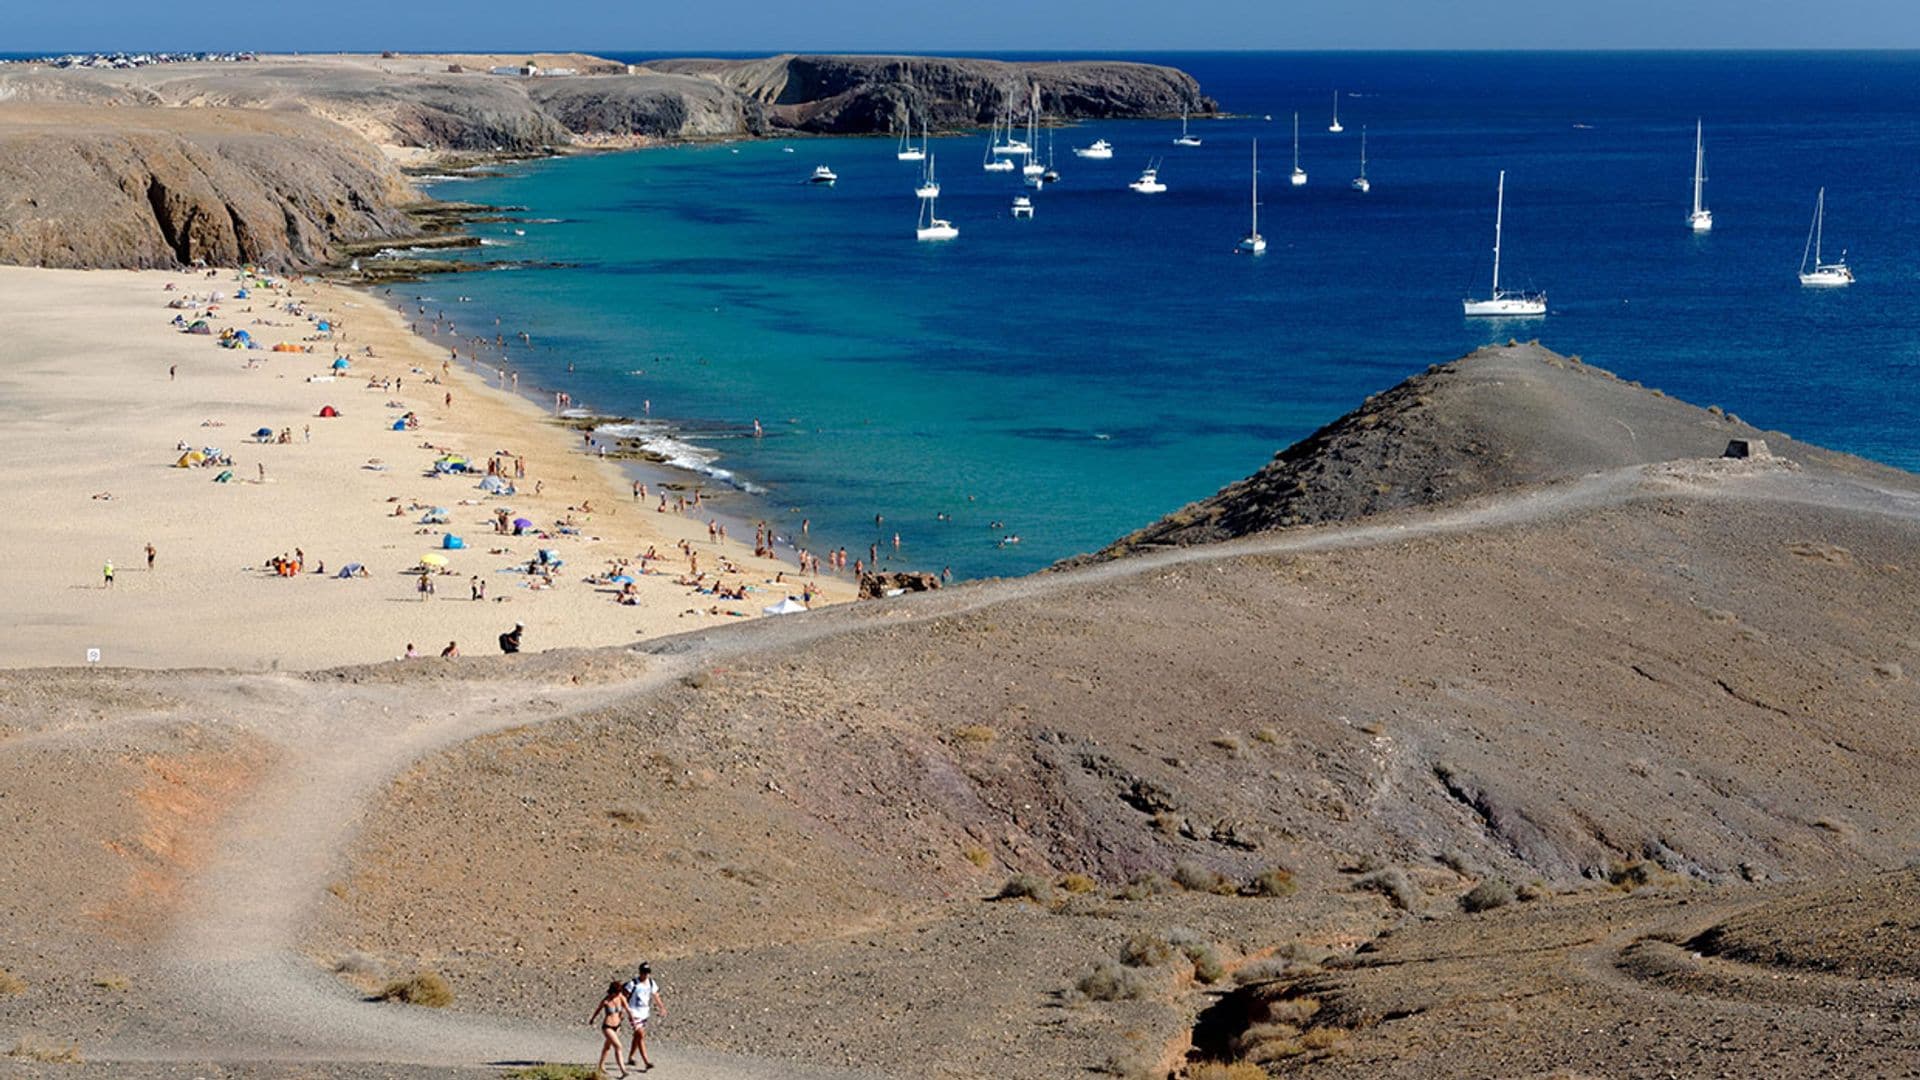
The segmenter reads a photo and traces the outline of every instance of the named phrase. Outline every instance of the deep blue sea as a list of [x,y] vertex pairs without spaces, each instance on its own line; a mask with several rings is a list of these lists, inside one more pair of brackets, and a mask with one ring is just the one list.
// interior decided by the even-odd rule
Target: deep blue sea
[[[815,549],[902,537],[901,563],[969,576],[1018,573],[1097,546],[1256,469],[1277,450],[1402,378],[1488,341],[1532,338],[1699,404],[1718,404],[1754,423],[1907,468],[1920,468],[1920,54],[1238,54],[1130,56],[1184,67],[1234,118],[1194,123],[1202,148],[1172,147],[1178,121],[1088,123],[1056,132],[1060,183],[1038,194],[1032,221],[1009,216],[1018,177],[982,172],[982,134],[934,139],[943,213],[961,229],[953,243],[916,243],[915,165],[895,161],[893,140],[802,138],[578,157],[519,165],[507,176],[436,184],[438,196],[524,207],[529,223],[480,225],[484,257],[566,265],[447,277],[410,287],[476,330],[530,333],[534,346],[506,350],[525,387],[563,389],[598,412],[652,417],[687,456],[758,491],[733,498],[736,517],[769,517],[785,533],[810,518]],[[1487,285],[1496,176],[1508,171],[1504,278],[1550,292],[1549,316],[1503,324],[1464,319],[1458,299]],[[1844,249],[1860,280],[1844,290],[1803,290],[1795,277],[1819,186],[1827,186],[1827,254]],[[1695,117],[1705,118],[1712,234],[1687,231]],[[1247,225],[1250,144],[1261,143],[1263,258],[1232,253]],[[1125,186],[1150,159],[1161,159],[1165,195],[1137,196]],[[1289,188],[1291,114],[1300,110],[1305,188]],[[1103,136],[1117,147],[1113,161],[1082,161],[1069,151]],[[1350,191],[1365,127],[1373,192]],[[831,189],[802,182],[817,163],[839,173]],[[1346,133],[1326,131],[1336,89]]]

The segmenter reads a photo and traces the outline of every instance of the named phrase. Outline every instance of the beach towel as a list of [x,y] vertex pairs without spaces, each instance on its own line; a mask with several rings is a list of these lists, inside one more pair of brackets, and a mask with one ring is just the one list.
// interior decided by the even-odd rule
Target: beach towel
[[227,483],[232,480],[233,474],[231,470],[224,470],[213,478],[213,482],[218,483]]

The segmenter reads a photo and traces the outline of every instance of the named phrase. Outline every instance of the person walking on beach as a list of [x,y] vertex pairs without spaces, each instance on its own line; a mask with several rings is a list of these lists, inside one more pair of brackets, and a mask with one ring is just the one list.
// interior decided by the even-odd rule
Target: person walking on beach
[[145,546],[146,567],[149,572],[153,571],[157,550],[152,542],[148,542]]
[[170,364],[169,369],[169,381],[175,381],[177,374],[177,364]]
[[626,1065],[633,1065],[637,1054],[643,1067],[650,1071],[653,1065],[646,1051],[645,1028],[656,1006],[663,1017],[665,1013],[664,1003],[660,996],[658,982],[652,978],[650,964],[643,962],[639,966],[635,978],[627,981],[621,988],[626,1001],[632,1032],[631,1043],[626,1060]]
[[605,1074],[607,1059],[610,1053],[620,1071],[617,1076],[626,1077],[627,1072],[620,1059],[619,1028],[627,1006],[627,1000],[620,982],[609,983],[606,993],[587,1023],[598,1026],[602,1032],[603,1042],[596,1070],[600,1074]]
[[103,588],[110,588],[114,582],[115,569],[110,559],[104,563],[103,570]]

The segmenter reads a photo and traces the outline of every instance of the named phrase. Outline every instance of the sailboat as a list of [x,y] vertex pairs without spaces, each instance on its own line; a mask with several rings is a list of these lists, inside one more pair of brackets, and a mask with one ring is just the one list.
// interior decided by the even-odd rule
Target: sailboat
[[1504,203],[1504,169],[1500,173],[1497,201],[1492,290],[1489,298],[1482,300],[1470,298],[1463,300],[1463,313],[1468,316],[1542,316],[1546,314],[1547,297],[1544,293],[1504,292],[1500,289],[1499,279]]
[[1293,115],[1293,166],[1290,179],[1292,186],[1303,186],[1307,183],[1308,175],[1299,165],[1299,128],[1298,115],[1296,111]]
[[[1816,209],[1799,273],[1799,281],[1804,286],[1826,287],[1850,285],[1855,281],[1854,272],[1846,265],[1844,248],[1840,258],[1832,263],[1824,262],[1821,249],[1823,238],[1824,214],[1824,186],[1817,195]],[[1808,270],[1808,258],[1812,258],[1812,271]]]
[[941,190],[934,173],[934,156],[930,151],[926,157],[921,182],[916,188],[916,196],[923,199],[937,198]]
[[1696,233],[1709,232],[1712,227],[1712,213],[1703,206],[1704,164],[1703,123],[1697,118],[1696,125],[1696,152],[1692,190],[1692,209],[1688,219],[1689,227]]
[[[992,154],[997,157],[1009,157],[1027,155],[1031,148],[1029,143],[1013,138],[1013,112],[1010,93],[1007,98],[1007,120],[1005,138],[995,142],[992,148]],[[999,130],[996,123],[996,135]]]
[[1202,140],[1197,136],[1191,135],[1188,130],[1188,110],[1183,103],[1182,114],[1182,128],[1180,136],[1173,141],[1175,146],[1190,147],[1198,147],[1202,145]]
[[1057,183],[1060,179],[1060,175],[1054,165],[1055,140],[1054,133],[1050,131],[1047,161],[1045,169],[1040,178],[1043,183]]
[[1258,230],[1258,140],[1254,139],[1252,151],[1251,209],[1251,223],[1249,233],[1239,242],[1237,250],[1241,253],[1256,255],[1264,253],[1267,248],[1267,243]]
[[990,129],[987,148],[983,156],[982,170],[989,172],[1012,172],[1016,166],[1012,160],[1001,153],[1002,147],[999,137],[999,118],[995,115]]
[[926,156],[926,150],[924,132],[921,146],[916,147],[912,141],[912,133],[911,112],[909,111],[907,122],[903,131],[896,154],[897,160],[915,162],[924,160]]
[[1360,169],[1359,174],[1351,183],[1352,189],[1363,193],[1369,192],[1371,188],[1370,182],[1366,175],[1366,129],[1363,125],[1360,158]]
[[920,201],[921,205],[916,230],[917,241],[942,241],[957,238],[958,230],[951,222],[937,216],[936,197],[923,197]]
[[1156,159],[1145,168],[1139,178],[1130,184],[1129,189],[1137,193],[1148,194],[1164,193],[1167,189],[1165,185],[1158,180],[1157,171],[1160,162]]
[[1022,167],[1022,176],[1029,178],[1037,178],[1042,176],[1047,169],[1037,159],[1037,124],[1040,101],[1040,92],[1036,83],[1032,88],[1029,115],[1028,137],[1024,144],[1027,148],[1025,154],[1026,160]]
[[1340,122],[1338,114],[1339,91],[1335,90],[1333,97],[1333,112],[1332,121],[1328,129],[1329,133],[1340,133],[1344,131],[1344,127]]

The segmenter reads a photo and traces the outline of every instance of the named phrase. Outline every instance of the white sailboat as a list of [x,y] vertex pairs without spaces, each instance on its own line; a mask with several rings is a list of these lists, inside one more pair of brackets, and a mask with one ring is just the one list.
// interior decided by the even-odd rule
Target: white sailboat
[[1332,133],[1342,133],[1344,128],[1339,119],[1338,112],[1339,93],[1337,89],[1333,96],[1333,109],[1332,122],[1327,130]]
[[1155,160],[1145,168],[1139,178],[1130,184],[1129,189],[1137,193],[1148,194],[1164,193],[1168,188],[1158,179],[1157,172],[1159,161]]
[[1011,159],[1001,154],[1001,143],[999,137],[999,118],[995,116],[990,129],[987,148],[983,156],[982,169],[988,172],[1012,172],[1016,165]]
[[[1799,281],[1803,286],[1828,287],[1851,285],[1855,280],[1853,272],[1846,264],[1844,248],[1839,259],[1832,263],[1825,263],[1822,252],[1824,217],[1824,186],[1817,195],[1816,209],[1799,273]],[[1813,269],[1808,269],[1810,256]]]
[[1054,165],[1055,135],[1050,130],[1047,160],[1045,169],[1040,178],[1043,183],[1057,183],[1060,179],[1060,175]]
[[957,238],[958,230],[951,222],[937,216],[937,199],[932,196],[920,199],[920,211],[916,229],[916,237],[918,241],[943,241]]
[[[1007,118],[1005,138],[995,142],[992,148],[992,154],[997,157],[1014,157],[1028,154],[1031,149],[1029,143],[1013,138],[1013,112],[1010,93],[1006,98],[1007,106]],[[996,121],[996,136],[999,130]]]
[[1197,136],[1191,135],[1188,130],[1188,110],[1183,103],[1182,114],[1182,127],[1180,136],[1173,141],[1175,146],[1190,147],[1198,147],[1202,145],[1202,140]]
[[837,180],[837,175],[825,164],[816,166],[808,180],[809,184],[832,186]]
[[1299,159],[1299,127],[1298,114],[1296,111],[1293,115],[1293,166],[1290,179],[1292,186],[1303,186],[1307,183],[1308,175],[1300,166]]
[[1034,178],[1042,176],[1047,169],[1037,159],[1037,123],[1039,112],[1040,92],[1037,84],[1032,87],[1029,114],[1028,137],[1024,144],[1028,148],[1025,155],[1026,159],[1021,169],[1023,177]]
[[916,196],[923,199],[930,199],[939,197],[941,189],[935,177],[934,166],[934,156],[930,151],[926,157],[921,182],[916,188]]
[[907,122],[903,131],[896,153],[897,160],[914,162],[923,161],[926,156],[926,150],[924,132],[921,146],[916,147],[912,140],[912,131],[911,112],[909,111]]
[[1106,139],[1099,139],[1089,146],[1077,148],[1073,150],[1074,155],[1083,159],[1108,160],[1113,157],[1113,147]]
[[1370,192],[1371,184],[1366,175],[1366,129],[1363,125],[1360,158],[1360,168],[1359,175],[1351,181],[1351,189],[1364,193]]
[[1530,292],[1502,292],[1499,280],[1504,204],[1504,169],[1500,175],[1497,201],[1492,290],[1489,297],[1483,300],[1470,298],[1463,300],[1463,313],[1468,316],[1492,316],[1511,317],[1542,316],[1546,314],[1547,298],[1544,293]]
[[1692,209],[1688,218],[1689,227],[1696,233],[1709,232],[1712,227],[1712,213],[1703,206],[1704,164],[1703,121],[1696,119],[1696,153],[1692,189]]
[[1237,249],[1240,253],[1256,255],[1263,254],[1267,248],[1267,243],[1258,228],[1258,140],[1254,139],[1252,151],[1251,209],[1250,231],[1239,243]]

